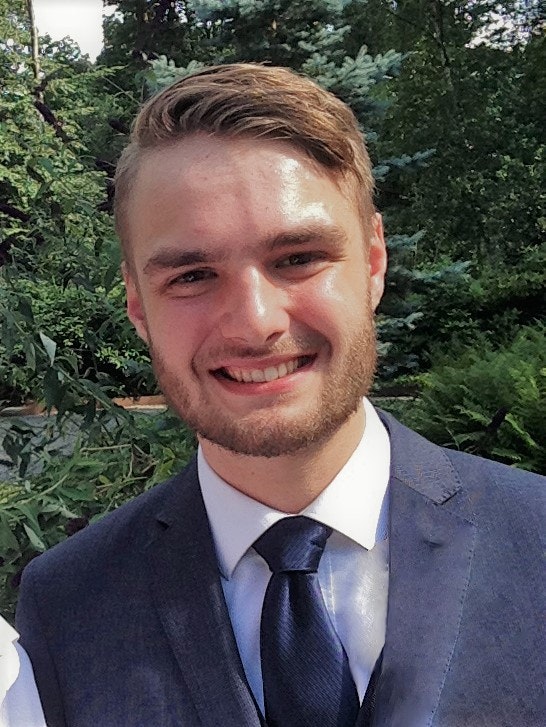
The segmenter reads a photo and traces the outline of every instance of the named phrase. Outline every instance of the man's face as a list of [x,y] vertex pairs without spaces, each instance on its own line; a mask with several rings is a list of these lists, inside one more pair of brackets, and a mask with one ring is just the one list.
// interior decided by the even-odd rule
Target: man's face
[[150,152],[142,161],[127,209],[132,263],[125,268],[128,313],[140,336],[148,343],[158,381],[172,407],[201,437],[241,454],[269,457],[292,453],[327,439],[352,416],[371,383],[376,360],[373,314],[382,294],[386,259],[380,217],[374,215],[366,241],[353,196],[304,155],[286,143],[245,139],[234,140],[198,135],[179,142],[167,149]]

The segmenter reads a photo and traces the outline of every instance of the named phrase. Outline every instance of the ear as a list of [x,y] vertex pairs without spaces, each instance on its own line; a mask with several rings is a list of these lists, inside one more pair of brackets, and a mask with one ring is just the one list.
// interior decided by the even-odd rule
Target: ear
[[371,220],[371,234],[368,253],[369,255],[370,279],[370,294],[373,310],[375,311],[382,297],[384,290],[385,278],[387,267],[387,254],[386,245],[384,237],[382,216],[378,213],[374,213]]
[[144,342],[148,344],[149,342],[147,326],[136,280],[134,275],[126,261],[122,261],[121,270],[125,285],[126,291],[126,304],[127,314],[137,333]]

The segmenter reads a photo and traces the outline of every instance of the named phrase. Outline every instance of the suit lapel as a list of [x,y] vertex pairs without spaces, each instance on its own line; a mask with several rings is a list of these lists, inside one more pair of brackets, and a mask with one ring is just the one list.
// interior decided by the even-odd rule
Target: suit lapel
[[392,452],[391,478],[389,487],[390,505],[390,568],[387,625],[382,667],[374,697],[374,712],[370,724],[374,727],[423,727],[432,723],[456,643],[470,572],[476,527],[457,511],[457,498],[464,499],[450,461],[441,450],[388,417],[385,421],[390,431]]
[[260,718],[245,677],[226,606],[207,518],[198,483],[195,460],[173,483],[168,496],[157,516],[154,535],[148,549],[152,592],[158,613],[202,723],[206,727],[216,727],[220,724],[230,727],[259,727]]

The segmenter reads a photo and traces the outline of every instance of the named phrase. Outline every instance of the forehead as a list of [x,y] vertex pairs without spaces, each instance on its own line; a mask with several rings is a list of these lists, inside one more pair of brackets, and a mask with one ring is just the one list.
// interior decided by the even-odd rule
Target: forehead
[[143,245],[148,248],[157,242],[181,243],[187,241],[193,245],[201,240],[218,242],[239,240],[239,246],[249,239],[255,239],[301,225],[321,223],[332,224],[334,219],[350,218],[356,214],[354,196],[322,167],[290,144],[270,140],[234,139],[195,134],[164,148],[146,152],[140,164],[128,203],[127,212],[132,251],[138,254]]
[[193,187],[199,187],[200,183],[208,185],[211,178],[216,179],[220,176],[227,185],[242,181],[246,178],[259,179],[262,175],[273,184],[280,175],[286,176],[291,172],[299,171],[309,177],[321,178],[340,188],[343,186],[342,175],[321,165],[296,146],[282,140],[262,139],[243,136],[239,137],[220,136],[212,134],[196,133],[161,147],[143,151],[137,164],[135,185],[150,174],[175,175],[182,181],[186,181]]
[[278,167],[278,171],[300,168],[313,175],[327,179],[337,185],[341,176],[321,165],[296,146],[282,140],[221,136],[213,134],[195,133],[167,145],[143,151],[137,166],[136,181],[149,174],[158,172],[166,174],[176,171],[182,176],[190,178],[191,184],[198,184],[200,174],[208,178],[214,169],[213,177],[228,175],[226,181],[233,183],[240,180],[233,176],[237,171],[243,176],[259,176],[265,164]]

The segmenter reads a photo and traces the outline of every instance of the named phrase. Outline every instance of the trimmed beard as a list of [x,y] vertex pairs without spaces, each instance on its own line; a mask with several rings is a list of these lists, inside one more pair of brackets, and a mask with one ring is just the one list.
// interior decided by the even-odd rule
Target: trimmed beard
[[192,400],[190,392],[178,375],[168,367],[150,340],[150,352],[156,377],[169,405],[186,424],[202,437],[228,450],[242,455],[268,458],[294,454],[318,444],[330,438],[358,409],[364,396],[368,394],[374,379],[377,357],[377,346],[372,309],[368,301],[367,309],[362,328],[354,337],[344,359],[335,371],[331,372],[314,407],[295,416],[276,416],[266,409],[261,409],[236,419],[211,402]]

